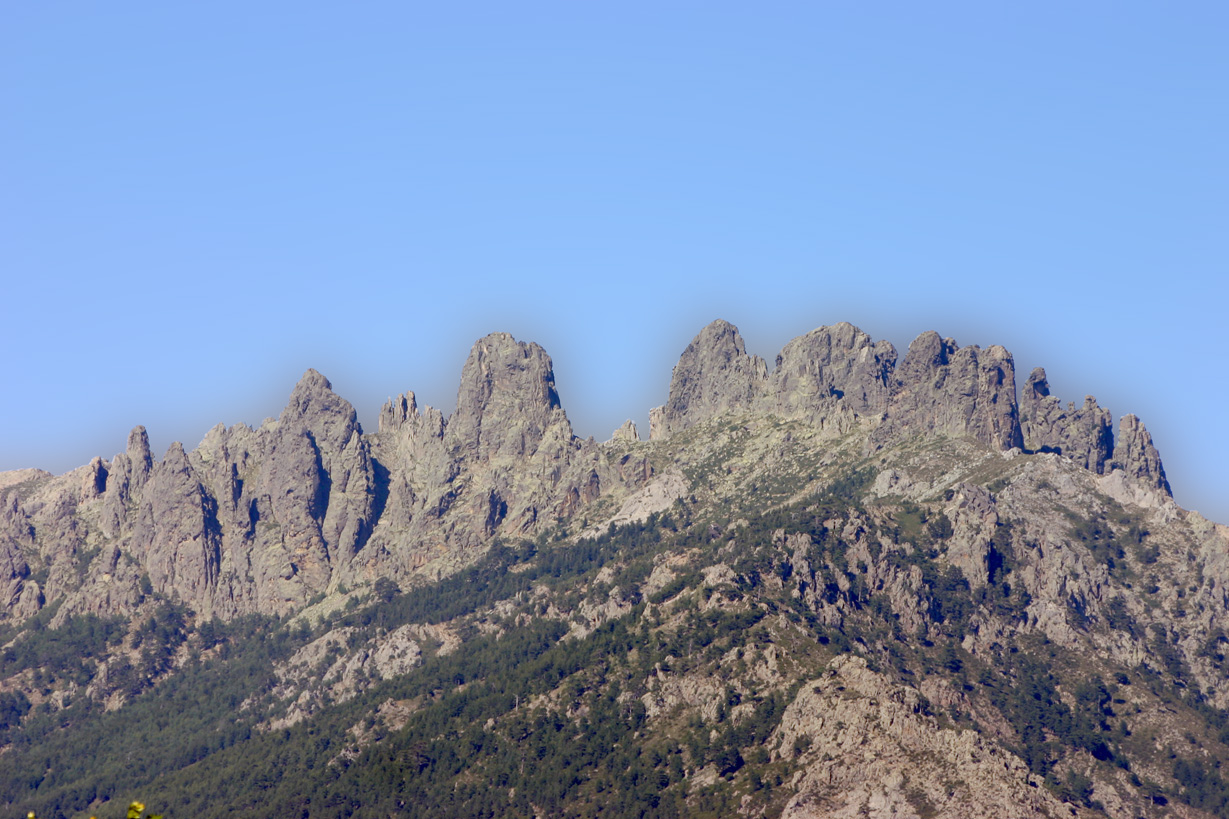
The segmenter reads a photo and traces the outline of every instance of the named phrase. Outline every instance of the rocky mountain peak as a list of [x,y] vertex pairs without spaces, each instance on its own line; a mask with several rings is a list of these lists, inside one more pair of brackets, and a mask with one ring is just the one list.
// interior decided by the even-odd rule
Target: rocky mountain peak
[[1147,431],[1134,415],[1125,416],[1120,423],[1118,435],[1114,436],[1112,415],[1108,409],[1100,407],[1093,395],[1086,396],[1081,408],[1070,402],[1064,407],[1057,397],[1051,395],[1044,368],[1035,368],[1029,376],[1021,395],[1020,422],[1025,449],[1036,452],[1051,452],[1069,458],[1082,467],[1098,474],[1105,474],[1116,468],[1147,486],[1170,494],[1170,489],[1158,454]]
[[768,410],[789,417],[800,416],[826,423],[843,411],[850,421],[858,416],[880,414],[886,409],[897,355],[895,348],[887,341],[874,342],[868,334],[846,322],[829,327],[820,327],[787,343],[778,356],[768,387]]
[[919,380],[924,374],[937,372],[949,364],[949,356],[959,348],[953,338],[941,338],[938,333],[932,330],[923,332],[912,341],[904,359],[901,364],[898,376],[902,381]]
[[872,436],[872,443],[878,445],[919,433],[972,438],[1001,450],[1023,446],[1018,414],[1013,357],[1004,347],[995,345],[983,350],[975,345],[959,347],[952,338],[942,338],[933,330],[917,336],[896,372],[885,420]]
[[1113,467],[1122,469],[1131,477],[1168,495],[1173,495],[1164,470],[1159,453],[1153,444],[1151,436],[1141,421],[1134,414],[1128,414],[1120,420],[1117,437],[1113,452]]
[[134,469],[138,471],[147,472],[152,465],[152,458],[148,435],[145,426],[139,425],[131,430],[127,439],[126,454]]
[[768,375],[765,360],[747,354],[743,340],[736,326],[718,318],[701,330],[684,351],[672,374],[669,397],[661,415],[660,433],[666,435],[680,431],[728,410],[747,410],[761,392]]
[[550,423],[563,419],[551,359],[538,344],[517,341],[508,333],[492,333],[475,343],[463,368],[455,413],[448,419],[447,436],[449,446],[457,452],[485,460],[504,455],[518,457],[535,451]]
[[345,444],[355,432],[362,433],[355,409],[349,402],[334,393],[330,381],[315,369],[309,369],[295,386],[279,419],[279,424],[293,430],[307,430],[317,439],[322,438],[340,447]]

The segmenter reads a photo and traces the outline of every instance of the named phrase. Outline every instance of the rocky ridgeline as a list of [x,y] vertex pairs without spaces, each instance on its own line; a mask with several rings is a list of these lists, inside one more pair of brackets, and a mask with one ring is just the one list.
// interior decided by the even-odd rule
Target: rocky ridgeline
[[705,327],[688,346],[674,370],[668,403],[652,412],[651,439],[661,439],[727,412],[762,413],[801,419],[842,434],[861,427],[869,431],[868,447],[875,450],[916,435],[971,438],[997,449],[1055,452],[1101,475],[1119,468],[1136,480],[1169,493],[1169,485],[1151,437],[1135,415],[1123,417],[1115,440],[1110,416],[1090,395],[1082,409],[1064,408],[1049,392],[1044,370],[1036,369],[1026,383],[1022,400],[1017,400],[1013,357],[1002,347],[960,346],[930,330],[915,339],[898,367],[896,350],[888,341],[875,341],[848,322],[820,328],[787,343],[770,374],[760,357],[748,355],[738,329],[720,319]]
[[[79,612],[129,614],[153,591],[181,600],[204,618],[296,611],[317,595],[383,577],[442,576],[472,562],[496,536],[524,538],[581,514],[601,498],[626,499],[653,479],[652,445],[643,444],[630,421],[606,445],[575,437],[556,391],[551,360],[542,348],[497,332],[477,341],[462,371],[456,411],[448,417],[405,394],[383,406],[377,434],[363,433],[352,405],[334,393],[327,378],[310,369],[294,389],[281,416],[258,427],[217,425],[191,453],[175,442],[160,462],[153,459],[144,427],[133,429],[124,452],[57,477],[34,469],[0,474],[0,600],[9,619],[23,620],[53,601],[63,601],[57,617]],[[1128,414],[1113,435],[1109,414],[1090,397],[1079,410],[1050,396],[1043,370],[1035,370],[1017,401],[1013,357],[1001,347],[960,347],[930,331],[918,337],[898,366],[896,349],[846,323],[817,329],[786,344],[770,372],[764,360],[748,355],[736,327],[717,320],[698,333],[673,370],[668,402],[651,412],[650,440],[659,442],[726,413],[751,413],[797,419],[833,435],[865,433],[867,454],[918,436],[969,438],[1002,452],[1014,449],[1057,453],[1098,474],[1121,473],[1144,487],[1170,492],[1159,456],[1141,422]]]

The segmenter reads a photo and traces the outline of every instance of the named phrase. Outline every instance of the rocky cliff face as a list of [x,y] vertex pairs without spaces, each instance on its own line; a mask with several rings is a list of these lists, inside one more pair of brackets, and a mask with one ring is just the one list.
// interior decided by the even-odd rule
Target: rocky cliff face
[[1035,368],[1024,386],[1021,402],[1021,430],[1025,447],[1032,451],[1056,453],[1068,458],[1082,467],[1098,474],[1104,474],[1113,469],[1121,469],[1131,478],[1171,494],[1159,455],[1142,423],[1133,415],[1123,416],[1116,441],[1113,431],[1112,417],[1108,410],[1099,407],[1094,396],[1086,396],[1083,406],[1078,409],[1070,402],[1065,409],[1050,392],[1044,369]]
[[1000,449],[1022,446],[1017,407],[1013,358],[1003,347],[993,346],[984,351],[975,346],[961,348],[951,339],[943,339],[933,332],[927,332],[915,339],[896,374],[885,422],[871,437],[878,444],[921,433],[952,437],[966,436]]
[[705,327],[686,348],[673,372],[668,401],[662,409],[658,429],[651,433],[651,439],[681,431],[700,422],[729,411],[749,410],[757,397],[762,393],[767,377],[767,367],[762,359],[747,354],[740,334],[734,326],[722,320],[716,320]]
[[[110,710],[156,694],[159,679],[212,673],[257,614],[294,615],[248,637],[256,644],[282,646],[264,682],[223,703],[259,737],[314,731],[308,771],[397,771],[396,788],[429,780],[454,813],[595,813],[616,792],[682,813],[759,816],[1213,816],[1229,803],[1229,710],[1229,531],[1175,505],[1152,438],[1133,415],[1118,423],[1089,396],[1080,408],[1051,396],[1043,369],[1033,370],[1017,398],[1013,356],[924,332],[903,356],[849,324],[821,327],[786,344],[770,371],[721,320],[697,334],[673,370],[668,401],[652,413],[648,442],[629,421],[604,444],[574,436],[545,350],[498,332],[477,341],[464,365],[453,414],[419,405],[412,391],[387,402],[372,433],[319,372],[307,371],[276,420],[211,429],[193,451],[175,443],[156,461],[143,428],[133,429],[124,452],[57,477],[33,469],[0,475],[0,594],[9,641],[0,650],[0,744],[9,724],[40,727],[28,709],[71,711],[73,698],[94,699]],[[82,614],[126,617],[126,628],[44,673],[45,655],[25,650],[51,628],[105,630]],[[16,783],[55,781],[37,741],[0,747],[0,799]],[[565,787],[549,780],[595,732],[590,761],[630,777],[618,786],[595,766],[563,777],[572,789],[556,803],[528,804],[524,789]],[[361,700],[369,716],[338,735],[332,705]],[[464,737],[460,780],[434,762],[459,753],[446,737]],[[258,751],[241,763],[217,751],[232,772],[268,763]],[[396,764],[361,762],[384,742]],[[188,744],[214,754],[213,727]],[[509,791],[486,802],[486,775]],[[518,764],[529,747],[541,766]]]
[[898,367],[896,350],[886,341],[874,342],[867,334],[846,323],[819,328],[786,344],[769,375],[761,359],[748,355],[737,329],[720,319],[705,327],[686,348],[673,372],[668,403],[653,412],[655,441],[726,413],[753,413],[803,420],[818,429],[842,435],[860,426],[869,431],[869,448],[880,448],[917,436],[966,437],[1002,450],[1019,449],[1057,453],[1098,474],[1119,468],[1132,478],[1169,493],[1160,458],[1146,430],[1133,415],[1122,418],[1116,447],[1110,414],[1089,397],[1081,410],[1069,405],[1065,410],[1050,392],[1043,368],[1034,369],[1017,401],[1014,359],[1003,347],[961,346],[930,331],[917,337]]
[[[496,332],[476,342],[463,368],[455,413],[448,417],[405,394],[383,407],[377,433],[364,433],[352,406],[333,392],[327,378],[312,370],[303,375],[278,418],[257,426],[215,427],[191,453],[178,444],[155,462],[143,426],[133,429],[124,452],[57,478],[31,471],[6,474],[0,525],[0,592],[8,619],[21,620],[48,603],[63,599],[62,612],[129,612],[141,604],[143,589],[186,603],[201,616],[228,618],[248,612],[287,613],[319,594],[386,576],[402,581],[416,575],[441,576],[473,561],[495,537],[529,537],[559,522],[592,512],[603,520],[654,478],[653,447],[641,443],[633,425],[623,427],[607,445],[576,438],[556,392],[552,362],[542,348]],[[1089,398],[1079,410],[1052,397],[1042,369],[1032,372],[1017,403],[1013,359],[1002,347],[961,347],[931,331],[918,337],[898,366],[896,349],[846,323],[819,328],[786,344],[770,373],[764,360],[748,354],[736,327],[717,320],[698,333],[674,367],[667,404],[653,412],[650,440],[659,448],[681,433],[726,415],[794,420],[819,437],[863,434],[866,453],[918,438],[968,439],[997,449],[1055,453],[1096,474],[1119,472],[1133,485],[1170,492],[1160,458],[1143,424],[1127,415],[1112,434],[1109,413]]]

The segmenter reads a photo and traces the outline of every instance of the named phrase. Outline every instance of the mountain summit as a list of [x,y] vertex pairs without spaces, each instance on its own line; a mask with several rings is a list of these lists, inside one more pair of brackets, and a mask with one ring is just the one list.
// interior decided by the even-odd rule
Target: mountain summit
[[[456,410],[448,417],[406,393],[387,402],[372,433],[318,371],[304,373],[276,421],[211,429],[193,451],[177,443],[155,461],[144,428],[133,429],[124,452],[57,477],[33,469],[0,474],[0,782],[0,805],[74,814],[147,787],[166,795],[168,815],[461,815],[1038,816],[1217,816],[1229,811],[1229,700],[1224,649],[1229,642],[1229,530],[1177,506],[1152,438],[1133,414],[1114,420],[1092,397],[1063,405],[1038,367],[1018,391],[1012,354],[923,332],[904,354],[844,322],[789,341],[772,365],[748,353],[736,327],[719,319],[701,330],[679,357],[664,405],[651,410],[648,441],[630,421],[602,443],[573,434],[545,350],[497,332],[476,342],[462,370]],[[91,763],[73,749],[85,739],[108,750]],[[153,756],[135,773],[117,760]]]

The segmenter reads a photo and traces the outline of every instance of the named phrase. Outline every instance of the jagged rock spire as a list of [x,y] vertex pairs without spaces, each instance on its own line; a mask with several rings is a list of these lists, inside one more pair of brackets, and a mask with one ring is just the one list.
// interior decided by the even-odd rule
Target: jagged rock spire
[[538,344],[519,342],[508,333],[492,333],[475,343],[462,371],[456,410],[447,422],[446,438],[450,448],[458,454],[484,461],[506,457],[519,457],[535,451],[552,422],[565,420],[556,389],[552,360]]
[[1149,486],[1160,490],[1169,495],[1173,495],[1163,467],[1159,453],[1153,444],[1152,438],[1140,420],[1134,414],[1128,414],[1120,420],[1114,451],[1113,466],[1122,469],[1131,477]]
[[897,368],[884,424],[871,437],[879,446],[894,439],[919,434],[937,434],[954,437],[970,437],[1002,450],[1022,446],[1015,387],[1014,362],[1010,352],[996,344],[984,350],[975,345],[959,347],[953,339],[941,337],[933,331],[926,331],[913,340],[902,364]]
[[1021,423],[1025,448],[1032,451],[1048,451],[1064,455],[1086,469],[1101,474],[1105,472],[1113,453],[1112,417],[1109,411],[1099,407],[1094,396],[1087,396],[1082,409],[1070,404],[1064,409],[1058,399],[1051,395],[1044,368],[1037,367],[1033,370],[1023,388],[1021,398]]
[[1121,469],[1132,478],[1150,487],[1172,494],[1158,453],[1147,430],[1135,415],[1124,416],[1120,421],[1117,437],[1113,431],[1112,415],[1109,410],[1099,407],[1094,396],[1086,396],[1083,406],[1077,409],[1072,402],[1065,407],[1050,392],[1045,370],[1039,367],[1033,370],[1025,384],[1021,398],[1021,424],[1026,449],[1037,452],[1051,452],[1063,455],[1084,468],[1102,475],[1113,469]]
[[727,411],[749,409],[756,398],[762,393],[767,377],[767,368],[763,358],[747,355],[743,340],[736,327],[719,318],[701,330],[684,351],[673,371],[668,400],[660,414],[659,430],[650,437],[675,433]]

